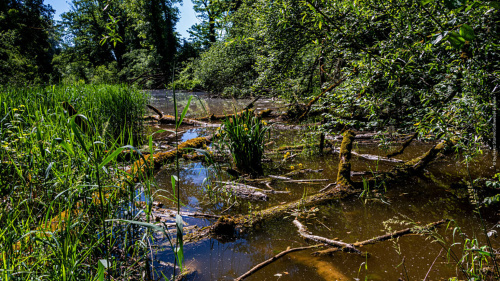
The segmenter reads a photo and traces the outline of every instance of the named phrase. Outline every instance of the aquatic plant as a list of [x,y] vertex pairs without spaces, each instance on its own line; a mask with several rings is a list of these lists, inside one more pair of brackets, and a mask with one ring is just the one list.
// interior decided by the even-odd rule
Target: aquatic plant
[[235,165],[237,169],[244,173],[248,173],[253,176],[258,176],[263,174],[262,161],[261,162],[264,149],[264,142],[266,133],[269,129],[269,127],[263,123],[259,117],[254,116],[252,111],[248,110],[243,112],[240,115],[236,114],[225,120],[223,132],[223,139],[229,148]]

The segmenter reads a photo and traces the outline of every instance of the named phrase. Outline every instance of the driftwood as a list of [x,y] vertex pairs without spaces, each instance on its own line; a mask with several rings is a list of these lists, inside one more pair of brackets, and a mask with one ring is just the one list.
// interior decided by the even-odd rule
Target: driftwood
[[369,154],[360,154],[356,152],[352,151],[351,153],[356,156],[360,158],[361,158],[374,161],[383,161],[397,163],[404,163],[405,161],[403,160],[395,159],[382,156],[375,155]]
[[303,179],[299,180],[289,180],[283,181],[286,183],[304,183],[321,182],[330,181],[330,179]]
[[[426,231],[449,221],[450,220],[446,219],[442,220],[428,224],[424,227],[418,227],[408,228],[391,233],[380,236],[367,240],[350,244],[356,247],[361,247],[366,245],[373,244],[384,241],[398,238],[405,235],[412,234],[417,234],[423,231]],[[335,248],[330,248],[328,249],[312,253],[312,255],[329,255],[340,250],[341,249]]]
[[290,253],[309,249],[317,248],[322,246],[322,244],[317,244],[319,245],[316,245],[301,247],[294,248],[283,251],[269,259],[255,266],[251,269],[242,275],[235,279],[235,281],[239,281],[245,279],[254,273],[275,261],[284,256]]
[[301,175],[303,175],[311,173],[318,173],[323,172],[323,169],[314,170],[310,169],[300,169],[302,170],[293,171],[286,174],[285,175],[285,176],[290,177]]
[[185,216],[197,218],[218,219],[222,216],[216,215],[197,212],[186,212],[182,211],[178,213],[174,210],[159,208],[152,210],[152,214],[155,216],[161,216],[174,217],[178,214],[182,216]]
[[353,253],[362,254],[358,249],[356,249],[354,245],[335,240],[329,239],[324,237],[313,235],[310,234],[307,230],[307,228],[296,219],[292,222],[298,229],[299,234],[305,239],[317,242],[324,243],[329,245],[343,250],[344,251]]

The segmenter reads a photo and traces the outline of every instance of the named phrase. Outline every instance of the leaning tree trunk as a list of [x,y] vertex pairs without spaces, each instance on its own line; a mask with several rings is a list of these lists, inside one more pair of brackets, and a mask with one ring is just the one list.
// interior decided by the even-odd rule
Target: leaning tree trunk
[[[335,200],[340,200],[348,197],[352,195],[361,193],[363,182],[352,182],[350,178],[350,152],[354,138],[354,133],[350,131],[346,131],[341,146],[345,150],[341,154],[341,163],[339,164],[338,181],[336,185],[328,189],[325,192],[305,197],[299,200],[282,205],[274,206],[264,210],[252,213],[248,215],[240,215],[232,217],[223,217],[211,227],[211,231],[217,235],[218,229],[223,229],[227,233],[235,229],[241,232],[258,224],[271,219],[281,217],[288,213],[294,212],[297,208],[308,208],[329,203]],[[379,174],[373,179],[368,182],[371,184],[382,181],[388,182],[394,180],[398,180],[420,171],[433,160],[434,160],[439,153],[444,151],[447,147],[453,143],[442,141],[433,147],[423,155],[396,167],[388,172]],[[207,234],[210,230],[205,228],[205,233],[198,233],[195,235],[202,236]]]

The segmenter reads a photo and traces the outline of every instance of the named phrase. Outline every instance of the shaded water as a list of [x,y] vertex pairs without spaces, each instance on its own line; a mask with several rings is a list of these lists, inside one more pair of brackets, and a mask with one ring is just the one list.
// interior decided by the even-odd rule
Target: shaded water
[[[460,159],[451,157],[437,160],[420,175],[409,178],[402,182],[370,191],[371,196],[360,198],[356,197],[332,203],[315,209],[305,210],[301,220],[313,234],[350,242],[366,240],[387,233],[383,222],[394,218],[426,224],[446,218],[453,219],[470,238],[478,237],[484,246],[485,241],[479,220],[466,190],[454,188],[452,184],[467,180],[467,171]],[[406,279],[406,273],[410,280],[422,280],[427,274],[427,280],[443,280],[458,274],[454,264],[447,263],[443,254],[436,259],[442,248],[429,237],[412,235],[403,237],[396,241],[387,241],[363,247],[371,256],[367,258],[338,252],[332,257],[311,257],[312,250],[289,254],[254,274],[248,280],[359,280],[389,280]],[[188,280],[231,280],[241,275],[257,264],[290,247],[307,246],[292,223],[293,218],[289,216],[268,222],[260,228],[244,235],[233,241],[218,241],[210,238],[184,247],[186,266],[197,270]],[[184,203],[183,210],[217,214],[229,208],[226,214],[239,214],[298,199],[308,194],[315,194],[329,182],[314,184],[304,184],[271,182],[274,189],[291,191],[291,194],[271,194],[269,202],[250,202],[240,201],[236,205],[233,198],[210,196],[210,189],[204,181],[211,174],[203,163],[183,163],[180,170],[181,190],[180,199]],[[333,183],[336,179],[338,155],[329,153],[321,156],[298,152],[298,156],[287,162],[282,161],[284,153],[274,154],[272,163],[264,163],[267,174],[282,175],[300,164],[305,168],[324,170],[304,177],[328,179]],[[492,155],[487,152],[471,163],[470,170],[473,178],[492,175],[500,169],[492,166]],[[169,207],[175,207],[167,198],[171,198],[170,176],[175,170],[167,168],[157,173],[158,188],[166,191],[158,193],[157,199]],[[353,156],[352,171],[387,171],[395,163],[370,161]],[[276,146],[283,144],[296,144],[307,137],[306,132],[294,131],[275,131],[272,136]],[[212,113],[219,114],[232,111],[232,100],[206,99],[202,94],[198,94]],[[432,144],[414,143],[398,159],[408,160],[420,155],[430,148]],[[385,155],[386,151],[375,144],[359,144],[353,149],[360,153]],[[498,211],[489,210],[483,214],[488,230],[499,220]],[[181,138],[181,142],[207,132],[202,128],[186,131]],[[157,260],[173,261],[172,252],[167,248],[156,255]],[[186,224],[203,226],[211,224],[209,220],[185,218]],[[442,226],[438,232],[451,242],[453,233],[451,227]],[[393,231],[408,227],[407,225],[389,224]],[[240,100],[236,106],[242,109],[249,101]],[[499,238],[493,238],[493,247],[500,247]],[[161,110],[171,114],[172,107],[168,106]],[[461,257],[461,248],[454,251]],[[159,106],[160,99],[156,99],[154,105]],[[187,100],[182,94],[179,100]],[[255,183],[259,187],[266,187]]]

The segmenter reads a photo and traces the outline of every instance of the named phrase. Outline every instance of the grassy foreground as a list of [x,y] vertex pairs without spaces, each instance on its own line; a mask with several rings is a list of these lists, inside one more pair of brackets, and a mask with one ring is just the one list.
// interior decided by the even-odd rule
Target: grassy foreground
[[[109,219],[134,219],[135,209],[136,186],[126,183],[126,178],[112,152],[125,145],[133,145],[142,133],[142,118],[148,98],[143,92],[124,85],[82,85],[23,88],[0,88],[0,280],[101,280],[110,276],[130,277],[148,265],[144,263],[143,241],[138,236],[143,234],[131,225],[105,221]],[[65,102],[71,104],[81,116],[73,115],[61,105]],[[146,180],[145,191],[150,190]]]

